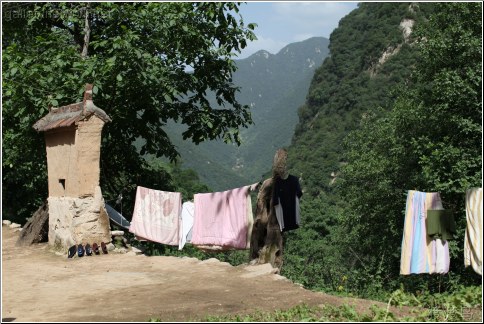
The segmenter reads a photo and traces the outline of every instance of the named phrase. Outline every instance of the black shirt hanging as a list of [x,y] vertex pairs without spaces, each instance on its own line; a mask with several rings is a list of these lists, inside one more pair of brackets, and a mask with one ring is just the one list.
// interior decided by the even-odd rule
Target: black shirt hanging
[[276,178],[274,186],[273,197],[273,205],[275,206],[280,203],[282,208],[283,216],[283,222],[282,231],[287,231],[296,229],[299,227],[297,217],[298,212],[296,206],[296,196],[298,199],[302,197],[302,193],[298,178],[292,175],[288,175],[287,179]]

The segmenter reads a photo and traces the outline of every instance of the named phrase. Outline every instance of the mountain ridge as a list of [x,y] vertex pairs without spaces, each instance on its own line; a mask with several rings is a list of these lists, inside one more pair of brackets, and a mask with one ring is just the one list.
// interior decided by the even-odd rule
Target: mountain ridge
[[[277,148],[289,145],[297,122],[297,110],[304,101],[312,75],[317,67],[321,65],[328,53],[329,40],[323,37],[312,37],[306,40],[289,44],[284,47],[276,54],[272,54],[265,50],[260,50],[248,57],[240,60],[235,60],[237,68],[233,75],[233,83],[242,89],[236,96],[239,102],[250,106],[254,124],[245,129],[240,130],[242,143],[240,147],[218,141],[205,142],[198,145],[181,140],[182,126],[169,124],[168,133],[179,150],[184,167],[194,169],[199,175],[201,180],[214,190],[223,190],[259,181],[262,174],[270,170],[274,153]],[[211,103],[215,108],[217,104],[209,97]]]

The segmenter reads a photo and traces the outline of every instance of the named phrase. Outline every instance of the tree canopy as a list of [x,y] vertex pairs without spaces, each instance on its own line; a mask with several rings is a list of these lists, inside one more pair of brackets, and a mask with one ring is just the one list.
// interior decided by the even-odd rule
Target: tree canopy
[[[60,106],[80,101],[85,83],[93,83],[94,102],[110,116],[113,121],[104,127],[101,154],[101,181],[104,192],[112,193],[143,183],[160,188],[165,181],[160,170],[149,167],[143,158],[145,154],[175,159],[178,153],[163,128],[169,120],[180,121],[187,126],[182,138],[198,143],[206,140],[221,139],[239,144],[239,127],[245,127],[252,122],[249,107],[238,103],[235,97],[237,89],[232,82],[232,74],[236,68],[232,58],[254,38],[254,24],[245,24],[239,13],[239,5],[235,3],[66,3],[3,3],[2,75],[3,79],[3,194],[4,211],[22,217],[27,216],[46,197],[47,187],[45,148],[43,137],[32,130],[33,123],[45,115],[49,106]],[[213,109],[206,97],[208,92],[216,93],[218,107]],[[139,139],[144,140],[139,150],[132,144]]]

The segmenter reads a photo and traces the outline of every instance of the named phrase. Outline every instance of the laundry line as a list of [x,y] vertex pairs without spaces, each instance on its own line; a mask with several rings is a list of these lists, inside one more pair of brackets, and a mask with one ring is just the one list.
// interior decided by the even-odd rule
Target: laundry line
[[[401,251],[400,275],[405,275],[426,273],[431,274],[444,274],[449,271],[450,261],[448,241],[453,239],[457,229],[452,210],[445,210],[438,192],[422,192],[415,190],[408,190]],[[464,241],[464,261],[465,267],[471,266],[476,273],[482,275],[482,241],[483,237],[482,230],[482,220],[483,216],[482,203],[483,196],[481,188],[469,188],[466,192],[466,225]]]
[[256,188],[255,184],[220,192],[194,194],[194,202],[188,201],[182,204],[182,193],[156,190],[138,186],[132,220],[129,229],[137,238],[177,247],[181,250],[187,242],[205,249],[221,250],[234,249],[248,249],[250,245],[250,240],[253,221],[252,205],[250,191]]

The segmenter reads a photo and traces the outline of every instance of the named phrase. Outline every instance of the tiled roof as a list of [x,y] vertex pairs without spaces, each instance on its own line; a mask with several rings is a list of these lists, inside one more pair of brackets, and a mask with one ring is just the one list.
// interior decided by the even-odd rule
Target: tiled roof
[[[93,115],[96,116],[105,122],[110,122],[111,120],[107,114],[101,109],[95,106],[91,99],[92,97],[90,90],[89,93],[85,94],[84,101],[57,108],[51,108],[49,113],[34,124],[33,127],[37,132],[46,131],[62,127],[68,127]],[[88,90],[87,85],[85,90]],[[88,85],[92,88],[92,85]]]

